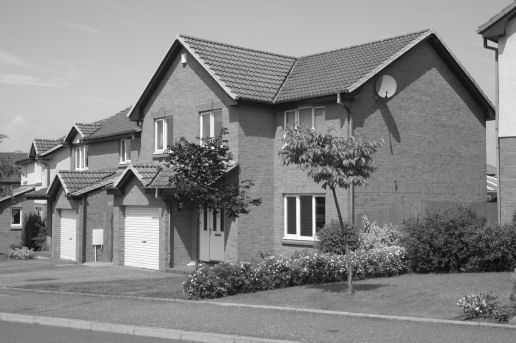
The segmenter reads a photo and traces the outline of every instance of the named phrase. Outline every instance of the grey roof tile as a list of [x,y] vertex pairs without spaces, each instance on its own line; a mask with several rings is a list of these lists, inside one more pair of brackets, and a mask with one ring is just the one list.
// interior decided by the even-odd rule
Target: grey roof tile
[[136,122],[130,120],[127,115],[131,107],[129,107],[116,114],[107,118],[103,119],[93,123],[99,127],[96,131],[87,136],[86,139],[95,139],[119,135],[126,133],[136,132],[140,130]]
[[35,189],[35,187],[33,186],[27,186],[23,185],[25,186],[21,186],[12,190],[11,194],[5,196],[0,198],[0,202],[2,202],[18,196],[22,195],[31,191]]
[[33,144],[34,142],[34,146],[36,154],[37,155],[41,155],[48,151],[49,150],[63,144],[63,138],[51,139],[45,139],[35,138]]
[[116,170],[106,170],[104,171],[59,171],[58,174],[61,181],[67,193],[74,193],[80,190],[85,188],[90,187],[101,181],[114,175]]

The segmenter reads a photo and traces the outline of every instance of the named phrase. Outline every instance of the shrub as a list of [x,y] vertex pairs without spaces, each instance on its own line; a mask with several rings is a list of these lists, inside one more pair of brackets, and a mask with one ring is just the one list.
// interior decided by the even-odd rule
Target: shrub
[[348,223],[344,223],[344,231],[343,233],[340,227],[339,222],[335,220],[332,220],[317,232],[317,240],[314,247],[315,249],[325,253],[338,254],[343,255],[346,253],[345,248],[345,239],[348,238],[349,247],[351,251],[355,250],[358,246],[358,231],[356,227]]
[[366,216],[362,217],[363,222],[363,226],[359,233],[359,241],[358,248],[364,250],[379,248],[390,246],[399,246],[401,239],[401,233],[398,228],[397,228],[391,224],[381,227],[375,222],[370,222]]
[[493,320],[500,322],[507,322],[513,313],[513,310],[507,305],[501,304],[496,296],[489,293],[483,293],[471,294],[458,300],[457,305],[462,307],[467,320],[468,319],[475,319],[479,318]]
[[31,259],[35,258],[35,254],[33,249],[30,249],[26,247],[24,247],[20,248],[8,249],[7,256],[7,257],[12,258],[25,260],[27,259]]
[[[343,255],[314,252],[315,253],[296,254],[289,258],[282,256],[269,256],[258,262],[244,261],[237,265],[222,263],[212,266],[202,264],[194,271],[189,274],[183,285],[183,291],[189,299],[216,298],[241,293],[280,288],[302,285],[341,281],[346,279],[345,256]],[[350,261],[355,279],[362,279],[371,277],[390,276],[402,273],[407,270],[405,253],[405,249],[394,246],[368,250],[363,250],[350,253]]]
[[433,272],[445,272],[456,271],[463,267],[468,261],[471,255],[467,240],[471,233],[480,230],[485,227],[486,220],[471,209],[460,207],[441,213],[433,212],[426,215],[422,220],[418,218],[414,219],[410,219],[404,222],[402,236],[402,245],[406,248],[408,256],[410,260],[410,266],[413,271],[422,273]]
[[42,250],[46,245],[46,228],[44,223],[39,215],[32,213],[25,219],[25,224],[22,233],[22,244],[27,247],[36,250]]

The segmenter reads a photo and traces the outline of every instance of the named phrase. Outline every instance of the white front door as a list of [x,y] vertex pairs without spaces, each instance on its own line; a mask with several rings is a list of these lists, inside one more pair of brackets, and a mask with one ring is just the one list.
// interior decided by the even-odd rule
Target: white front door
[[75,211],[62,209],[61,211],[60,226],[60,258],[63,259],[76,261],[76,247],[77,241],[76,232],[76,215]]
[[199,258],[203,261],[224,261],[224,216],[222,211],[216,211],[205,209],[200,211],[200,224],[199,228],[200,236],[200,245]]
[[124,226],[124,265],[134,267],[159,270],[159,230],[160,208],[144,207],[126,206],[125,211]]

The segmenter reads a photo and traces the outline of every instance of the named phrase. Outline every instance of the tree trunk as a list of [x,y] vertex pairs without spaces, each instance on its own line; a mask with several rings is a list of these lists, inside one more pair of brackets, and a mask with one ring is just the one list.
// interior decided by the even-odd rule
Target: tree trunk
[[345,243],[345,263],[347,272],[347,276],[348,286],[347,292],[350,296],[354,293],[354,289],[352,281],[352,272],[349,260],[349,248],[348,239],[344,228],[344,224],[337,197],[335,187],[330,187],[332,192],[337,211],[340,227],[344,235]]

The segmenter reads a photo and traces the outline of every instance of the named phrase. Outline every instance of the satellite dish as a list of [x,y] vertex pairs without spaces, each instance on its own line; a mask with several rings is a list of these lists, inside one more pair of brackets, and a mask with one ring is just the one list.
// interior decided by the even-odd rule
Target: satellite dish
[[392,97],[395,93],[397,88],[397,84],[395,79],[392,76],[388,75],[382,75],[377,79],[375,87],[377,95],[382,98],[387,99]]

